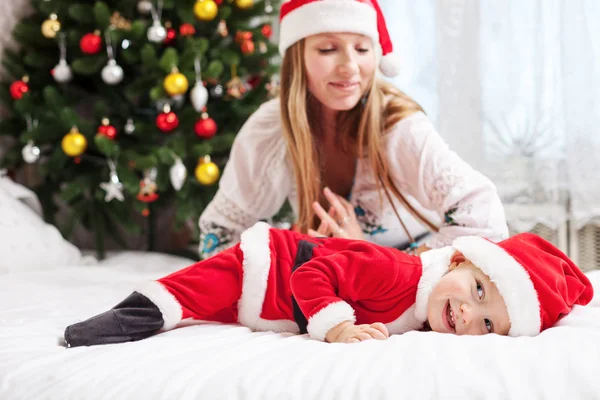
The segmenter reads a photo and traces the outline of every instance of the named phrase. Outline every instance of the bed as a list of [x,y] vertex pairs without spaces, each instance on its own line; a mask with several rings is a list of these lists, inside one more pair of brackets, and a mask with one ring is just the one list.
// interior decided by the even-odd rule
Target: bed
[[190,264],[191,260],[163,254],[143,252],[117,252],[100,262],[87,256],[61,236],[57,229],[43,221],[39,202],[34,193],[0,174],[0,400],[191,399],[300,399],[304,400],[319,399],[502,399],[513,398],[600,399],[600,271],[589,273],[598,294],[590,306],[576,308],[555,327],[534,338],[511,338],[489,335],[482,337],[462,337],[432,333],[414,332],[381,341],[371,341],[355,344],[329,344],[310,340],[305,336],[265,332],[255,333],[242,326],[195,322],[139,342],[83,348],[66,349],[62,337],[65,326],[107,310],[120,301],[142,282],[160,277]]
[[[83,348],[65,349],[62,339],[64,326],[110,308],[125,297],[138,282],[159,277],[187,265],[189,260],[160,254],[125,252],[112,255],[106,260],[95,265],[74,265],[37,270],[13,271],[0,274],[0,400],[33,399],[373,399],[398,398],[417,399],[471,398],[486,399],[525,398],[588,399],[600,398],[600,295],[589,306],[576,308],[555,327],[534,338],[511,338],[495,336],[467,337],[418,332],[392,337],[386,341],[373,341],[350,345],[322,343],[289,334],[255,333],[241,326],[204,323],[193,323],[140,342]],[[600,294],[600,270],[588,274]]]

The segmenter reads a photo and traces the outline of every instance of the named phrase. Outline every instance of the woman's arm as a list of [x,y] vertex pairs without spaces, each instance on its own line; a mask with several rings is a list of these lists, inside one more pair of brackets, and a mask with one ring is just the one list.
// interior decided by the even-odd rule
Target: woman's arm
[[454,152],[450,150],[426,115],[422,113],[417,113],[397,123],[389,134],[387,146],[390,168],[394,182],[400,191],[411,196],[426,208],[436,211],[443,222],[438,234],[434,235],[426,244],[431,248],[439,248],[450,244],[457,236],[476,235],[498,241],[508,237],[508,231],[504,210],[494,184],[485,176],[471,167]]
[[291,190],[292,180],[291,173],[287,164],[285,142],[280,130],[279,107],[277,101],[270,101],[262,106],[244,125],[236,137],[231,150],[229,159],[219,183],[219,190],[203,212],[199,220],[200,234],[200,256],[205,259],[239,242],[240,234],[259,220],[270,218],[278,212]]

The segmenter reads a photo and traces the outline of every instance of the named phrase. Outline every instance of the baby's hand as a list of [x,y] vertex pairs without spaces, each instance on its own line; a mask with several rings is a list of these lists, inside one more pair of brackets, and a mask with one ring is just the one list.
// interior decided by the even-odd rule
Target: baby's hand
[[386,327],[383,323],[366,324],[360,325],[355,325],[350,321],[346,321],[331,329],[327,334],[326,339],[328,342],[349,343],[353,343],[371,339],[384,340],[389,337],[389,333]]

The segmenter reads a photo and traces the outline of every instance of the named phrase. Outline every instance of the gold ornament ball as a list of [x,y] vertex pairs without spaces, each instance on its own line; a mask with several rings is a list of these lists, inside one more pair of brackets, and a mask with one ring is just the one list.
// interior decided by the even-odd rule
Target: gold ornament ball
[[211,185],[217,182],[220,175],[220,171],[218,166],[214,163],[209,161],[210,162],[203,162],[199,163],[195,170],[195,177],[201,184],[206,185]]
[[81,134],[78,130],[74,128],[67,134],[63,137],[61,145],[62,149],[67,156],[74,157],[80,156],[83,152],[84,153],[87,147],[87,141],[84,135]]
[[216,3],[212,0],[200,0],[195,3],[194,10],[195,15],[199,20],[206,21],[211,21],[217,16],[218,12],[218,7]]
[[167,93],[171,96],[175,96],[185,94],[189,87],[189,83],[186,77],[182,73],[176,72],[175,73],[171,73],[165,78],[164,83],[164,88]]
[[243,9],[248,9],[253,7],[254,5],[254,0],[235,0],[235,3],[238,8]]
[[44,21],[41,27],[41,31],[44,37],[50,39],[55,38],[60,30],[61,28],[61,23],[54,17],[55,18],[51,18]]

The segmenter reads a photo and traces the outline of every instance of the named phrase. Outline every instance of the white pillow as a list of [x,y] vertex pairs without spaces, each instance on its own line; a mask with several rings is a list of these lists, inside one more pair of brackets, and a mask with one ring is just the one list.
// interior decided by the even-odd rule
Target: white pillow
[[0,271],[17,271],[27,269],[44,269],[59,266],[82,264],[82,255],[79,249],[64,239],[56,227],[46,223],[41,216],[41,207],[37,196],[30,190],[12,181],[0,172]]

